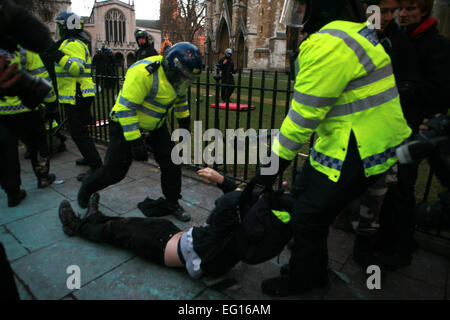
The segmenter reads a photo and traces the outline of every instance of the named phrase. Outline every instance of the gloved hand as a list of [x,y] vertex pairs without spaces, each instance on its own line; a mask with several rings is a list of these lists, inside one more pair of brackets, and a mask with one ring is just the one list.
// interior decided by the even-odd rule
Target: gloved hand
[[190,116],[188,116],[188,117],[180,119],[178,119],[178,121],[179,127],[188,130],[189,132],[191,131],[191,127]]
[[128,142],[131,148],[132,156],[133,159],[137,161],[147,161],[148,159],[148,154],[146,146],[144,140],[141,138],[139,138]]

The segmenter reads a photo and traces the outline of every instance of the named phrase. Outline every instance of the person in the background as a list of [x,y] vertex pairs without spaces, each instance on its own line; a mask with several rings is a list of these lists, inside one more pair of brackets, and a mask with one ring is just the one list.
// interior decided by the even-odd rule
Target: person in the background
[[135,32],[135,36],[137,44],[138,44],[139,48],[135,53],[136,61],[142,60],[142,59],[153,56],[158,55],[158,52],[155,50],[153,42],[150,41],[147,31],[143,30],[136,30]]
[[64,106],[70,133],[82,156],[88,161],[89,171],[76,176],[78,181],[82,181],[84,177],[101,167],[102,161],[93,140],[89,134],[88,125],[91,119],[91,106],[94,100],[95,94],[95,89],[91,74],[91,58],[89,50],[86,44],[87,41],[86,36],[82,29],[80,17],[74,13],[68,12],[62,12],[57,16],[55,21],[58,26],[60,36],[62,41],[58,41],[52,49],[48,53],[49,57],[55,62],[55,70],[58,88],[58,95],[59,103]]
[[221,99],[225,102],[229,100],[234,90],[234,82],[233,73],[236,73],[236,70],[234,68],[234,63],[232,57],[232,49],[228,48],[224,51],[225,55],[220,59],[217,66],[221,72],[221,84],[222,82],[221,91]]

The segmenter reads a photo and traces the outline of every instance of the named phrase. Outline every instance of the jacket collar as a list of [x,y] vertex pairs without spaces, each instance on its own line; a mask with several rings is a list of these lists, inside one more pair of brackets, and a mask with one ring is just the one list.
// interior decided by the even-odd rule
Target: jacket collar
[[433,18],[428,18],[421,22],[418,27],[414,29],[410,35],[410,38],[414,38],[414,37],[423,33],[437,24],[437,19]]

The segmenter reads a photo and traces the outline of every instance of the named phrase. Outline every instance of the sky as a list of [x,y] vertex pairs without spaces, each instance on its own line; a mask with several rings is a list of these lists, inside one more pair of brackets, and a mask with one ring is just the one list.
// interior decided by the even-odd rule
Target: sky
[[[159,12],[160,0],[134,0],[135,6],[136,19],[159,20]],[[92,8],[94,4],[94,0],[71,0],[72,4],[72,12],[73,12],[81,16],[89,16],[91,12]],[[122,0],[122,2],[127,3],[132,0]]]

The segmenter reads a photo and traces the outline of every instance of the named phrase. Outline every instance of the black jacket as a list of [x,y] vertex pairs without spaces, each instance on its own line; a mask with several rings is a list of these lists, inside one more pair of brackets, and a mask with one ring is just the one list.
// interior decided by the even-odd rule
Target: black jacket
[[136,61],[138,61],[148,57],[158,55],[158,53],[155,49],[154,46],[149,44],[149,45],[144,46],[139,48],[135,53]]
[[450,40],[439,34],[437,27],[437,20],[433,18],[429,18],[417,25],[409,27],[406,31],[410,38],[413,44],[414,50],[417,54],[419,59],[419,66],[420,78],[417,90],[418,98],[421,104],[421,114],[422,118],[428,118],[433,115],[439,113],[447,114],[450,103]]
[[420,80],[419,63],[418,57],[407,34],[401,30],[399,26],[393,20],[383,32],[378,32],[378,37],[386,52],[390,57],[396,82],[400,97],[403,113],[410,127],[416,132],[422,120],[422,114],[420,110],[422,106],[418,101],[418,97],[416,92]]
[[[219,60],[218,65],[219,70],[221,71],[222,81],[228,83],[234,82],[233,76],[232,74],[237,72],[234,68],[234,63],[232,59],[233,58],[226,57],[224,56]],[[225,59],[227,60],[227,63],[224,63]]]

